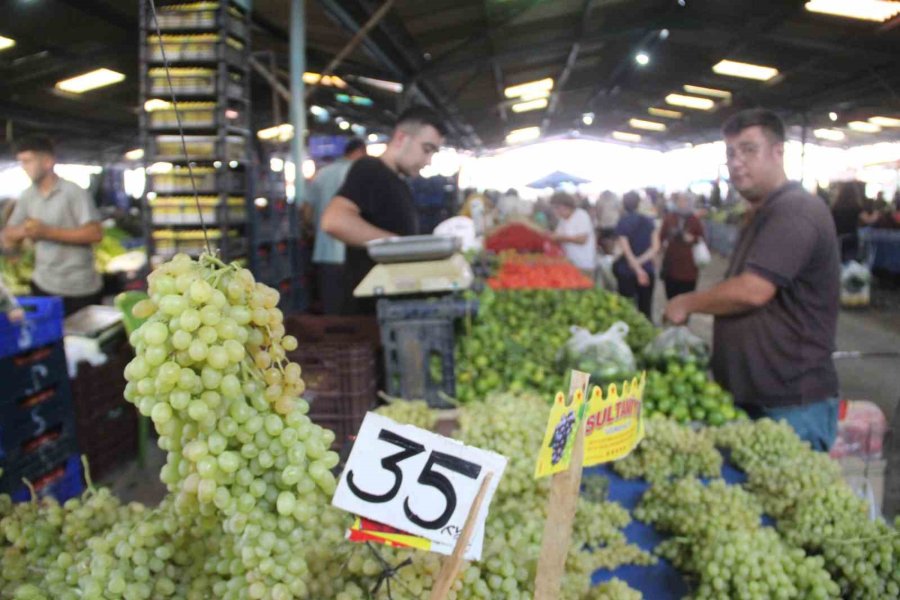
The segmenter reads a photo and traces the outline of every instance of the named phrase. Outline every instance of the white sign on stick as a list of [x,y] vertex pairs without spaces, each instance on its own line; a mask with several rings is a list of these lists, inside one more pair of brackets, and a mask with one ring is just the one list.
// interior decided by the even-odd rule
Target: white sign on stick
[[383,416],[369,412],[365,417],[331,503],[341,509],[451,548],[462,531],[471,506],[487,473],[494,473],[478,515],[477,524],[465,556],[468,560],[479,559],[482,551],[485,521],[491,500],[507,463],[507,458],[496,453],[479,449],[416,427],[399,424]]

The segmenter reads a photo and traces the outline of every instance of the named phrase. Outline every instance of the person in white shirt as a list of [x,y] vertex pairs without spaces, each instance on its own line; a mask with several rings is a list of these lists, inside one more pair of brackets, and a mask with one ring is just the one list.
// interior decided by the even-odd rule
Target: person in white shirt
[[576,207],[576,201],[571,195],[564,192],[555,192],[550,200],[551,207],[559,221],[552,239],[561,244],[568,260],[593,280],[596,264],[596,237],[594,226],[588,213],[583,209]]

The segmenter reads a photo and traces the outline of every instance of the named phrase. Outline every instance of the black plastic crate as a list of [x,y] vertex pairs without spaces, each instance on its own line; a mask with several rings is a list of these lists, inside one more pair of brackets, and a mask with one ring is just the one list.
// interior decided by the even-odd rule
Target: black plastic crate
[[436,408],[448,408],[453,406],[447,398],[455,398],[454,324],[451,318],[440,319],[388,320],[380,322],[385,366],[386,386],[390,395],[410,400],[425,400],[429,406]]
[[13,403],[42,390],[62,384],[68,380],[68,375],[63,342],[61,341],[0,359],[0,407],[0,416],[3,411],[2,406],[7,403]]
[[467,300],[457,296],[447,296],[440,298],[405,300],[398,300],[380,299],[377,304],[377,313],[379,322],[388,321],[425,319],[454,319],[466,316],[474,316],[478,313],[479,304],[477,300]]

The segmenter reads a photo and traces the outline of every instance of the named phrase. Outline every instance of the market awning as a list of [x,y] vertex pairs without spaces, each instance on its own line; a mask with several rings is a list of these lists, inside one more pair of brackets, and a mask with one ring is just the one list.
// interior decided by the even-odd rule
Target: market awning
[[560,171],[555,171],[545,176],[526,185],[534,189],[555,188],[565,184],[571,184],[576,185],[590,183],[590,181],[580,177]]

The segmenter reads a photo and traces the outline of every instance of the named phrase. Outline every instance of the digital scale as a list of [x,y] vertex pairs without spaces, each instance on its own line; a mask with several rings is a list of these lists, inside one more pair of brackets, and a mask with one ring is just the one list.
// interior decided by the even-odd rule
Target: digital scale
[[367,248],[369,255],[376,264],[354,290],[354,297],[365,297],[454,292],[468,289],[475,279],[472,268],[460,252],[461,244],[459,238],[431,235],[383,238],[369,242]]

